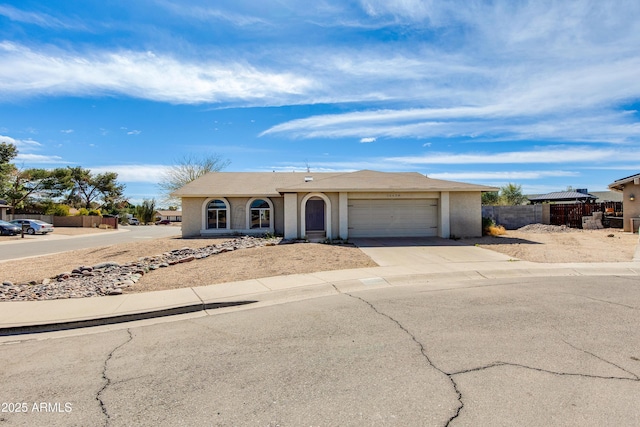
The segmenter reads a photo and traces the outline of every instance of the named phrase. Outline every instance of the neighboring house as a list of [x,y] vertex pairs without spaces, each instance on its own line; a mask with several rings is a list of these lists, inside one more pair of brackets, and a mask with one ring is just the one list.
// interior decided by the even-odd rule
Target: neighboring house
[[640,224],[640,174],[636,174],[625,178],[620,179],[609,185],[610,190],[621,192],[623,197],[623,227],[624,231],[636,232]]
[[4,200],[0,200],[0,220],[7,220],[7,211],[13,206],[8,205],[8,203]]
[[171,195],[182,198],[182,233],[184,237],[239,233],[243,234],[276,233],[290,239],[309,237],[325,237],[331,239],[361,237],[406,236],[473,237],[482,235],[481,193],[499,189],[485,186],[432,179],[418,173],[392,173],[364,170],[344,173],[254,172],[218,172],[210,173],[186,185]]
[[554,192],[540,195],[532,195],[527,197],[530,202],[534,204],[539,203],[574,203],[578,202],[587,203],[593,203],[597,198],[597,197],[587,192],[587,190],[579,190],[575,191]]
[[613,191],[594,191],[589,193],[596,197],[596,203],[607,202],[621,202],[623,201],[622,197],[622,193]]
[[156,210],[154,217],[158,220],[168,220],[172,222],[181,222],[182,220],[182,211],[175,210],[158,210],[157,212]]

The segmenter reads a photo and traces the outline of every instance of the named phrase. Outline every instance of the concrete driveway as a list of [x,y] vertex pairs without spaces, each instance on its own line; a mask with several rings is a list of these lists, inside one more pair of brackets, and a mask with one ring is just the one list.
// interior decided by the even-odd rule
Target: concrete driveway
[[379,265],[384,267],[393,266],[414,267],[418,266],[434,271],[445,271],[449,268],[454,268],[458,265],[473,263],[511,262],[515,260],[506,255],[478,247],[469,245],[452,240],[433,237],[408,237],[404,238],[362,238],[350,239],[353,243]]

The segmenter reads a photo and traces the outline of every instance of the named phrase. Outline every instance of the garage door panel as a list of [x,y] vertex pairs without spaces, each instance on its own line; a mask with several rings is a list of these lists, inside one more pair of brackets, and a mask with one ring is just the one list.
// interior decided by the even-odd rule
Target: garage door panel
[[437,236],[438,215],[437,200],[427,199],[385,200],[369,199],[365,200],[350,200],[349,205],[349,237],[416,236]]

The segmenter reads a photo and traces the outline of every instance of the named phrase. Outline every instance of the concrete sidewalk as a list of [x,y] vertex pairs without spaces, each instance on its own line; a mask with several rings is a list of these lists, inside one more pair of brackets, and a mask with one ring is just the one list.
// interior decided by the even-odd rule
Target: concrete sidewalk
[[0,336],[68,329],[117,323],[246,304],[262,306],[335,294],[341,292],[355,292],[376,287],[406,286],[416,284],[431,284],[435,290],[467,286],[470,280],[480,281],[484,279],[559,276],[596,276],[601,275],[640,276],[640,262],[543,264],[516,260],[495,252],[471,246],[450,244],[413,246],[409,244],[402,246],[377,245],[370,242],[359,242],[363,251],[380,263],[379,267],[298,274],[171,290],[103,297],[27,302],[4,302],[0,304]]

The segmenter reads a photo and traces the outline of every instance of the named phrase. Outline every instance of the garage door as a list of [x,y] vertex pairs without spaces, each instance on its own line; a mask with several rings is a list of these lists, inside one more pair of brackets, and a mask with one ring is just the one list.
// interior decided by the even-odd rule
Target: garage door
[[437,236],[438,218],[438,209],[437,200],[433,199],[378,200],[372,199],[365,200],[349,200],[348,217],[349,237],[386,237]]

